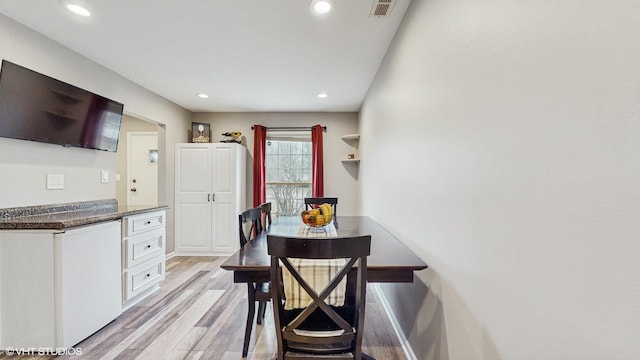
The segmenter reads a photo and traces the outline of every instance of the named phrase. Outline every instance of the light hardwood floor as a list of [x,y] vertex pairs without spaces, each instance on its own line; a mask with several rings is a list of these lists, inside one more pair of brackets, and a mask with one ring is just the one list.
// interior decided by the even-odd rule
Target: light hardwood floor
[[[0,352],[0,359],[136,359],[141,360],[178,359],[242,360],[241,353],[246,315],[246,284],[233,284],[232,273],[219,268],[224,259],[220,257],[174,257],[167,261],[166,278],[161,284],[161,289],[129,309],[111,323],[75,347],[82,350],[82,355],[68,356],[10,356]],[[375,289],[368,287],[363,351],[379,360],[402,360],[406,358],[383,309]],[[272,314],[269,306],[264,325],[254,326],[251,343],[247,360],[274,360],[276,346]]]

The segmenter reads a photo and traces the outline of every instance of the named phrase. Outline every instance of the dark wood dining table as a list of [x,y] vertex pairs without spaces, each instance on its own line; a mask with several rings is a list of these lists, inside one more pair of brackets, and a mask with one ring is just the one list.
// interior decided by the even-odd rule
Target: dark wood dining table
[[[403,244],[368,216],[340,216],[335,219],[332,225],[336,228],[330,230],[331,234],[327,231],[327,236],[349,237],[354,236],[371,235],[371,252],[367,262],[367,282],[389,282],[408,283],[413,282],[414,272],[425,269],[429,266]],[[235,283],[248,283],[248,287],[255,282],[268,282],[270,278],[270,257],[267,251],[267,233],[288,236],[300,236],[302,223],[300,217],[291,216],[277,218],[270,226],[267,232],[260,234],[253,240],[228,258],[220,267],[233,272]],[[248,298],[249,314],[253,314],[255,310],[255,298]],[[323,237],[322,228],[313,233],[313,237]],[[376,360],[372,357],[363,353],[363,360]],[[249,291],[249,296],[254,292]]]
[[[368,258],[367,275],[367,282],[413,282],[414,272],[425,269],[429,266],[402,243],[369,217],[365,216],[338,216],[334,222],[338,237],[371,235],[371,253]],[[266,233],[263,233],[228,258],[220,267],[226,270],[234,271],[234,283],[265,282],[269,281],[270,258],[267,252]],[[300,217],[278,217],[268,229],[268,233],[289,236],[298,236],[299,230],[302,223]]]

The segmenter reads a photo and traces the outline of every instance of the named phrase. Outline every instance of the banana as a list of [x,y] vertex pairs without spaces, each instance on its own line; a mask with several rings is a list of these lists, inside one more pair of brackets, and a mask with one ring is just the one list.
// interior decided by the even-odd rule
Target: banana
[[331,205],[327,204],[328,203],[324,203],[320,205],[321,213],[326,217],[330,219],[332,218],[333,214],[332,208]]

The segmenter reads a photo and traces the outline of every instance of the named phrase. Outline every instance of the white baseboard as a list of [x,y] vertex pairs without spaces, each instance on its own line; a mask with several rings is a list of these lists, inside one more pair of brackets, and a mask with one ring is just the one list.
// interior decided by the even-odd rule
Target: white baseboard
[[165,255],[165,261],[170,259],[175,256],[176,256],[176,254],[174,250],[173,252],[166,254]]
[[392,311],[390,306],[384,294],[380,289],[378,284],[372,284],[378,294],[381,301],[383,307],[392,325],[394,331],[399,341],[406,356],[410,360],[417,360],[417,358],[404,334],[401,330],[400,326],[395,316]]
[[233,252],[198,252],[178,251],[174,251],[172,257],[175,256],[185,256],[206,257],[213,256],[220,257],[224,257],[229,256],[233,254]]

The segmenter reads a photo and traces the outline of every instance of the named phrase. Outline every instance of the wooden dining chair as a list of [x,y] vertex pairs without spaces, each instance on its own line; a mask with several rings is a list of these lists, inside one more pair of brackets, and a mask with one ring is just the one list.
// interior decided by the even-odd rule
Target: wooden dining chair
[[[258,325],[262,324],[266,309],[266,305],[271,299],[269,283],[257,282],[251,282],[247,284],[248,288],[247,301],[248,299],[248,312],[244,336],[242,356],[246,358],[248,351],[255,313],[255,302],[258,301],[258,312],[256,322]],[[247,210],[239,215],[239,233],[240,247],[243,247],[261,233],[263,232],[262,223],[262,209],[258,207]]]
[[271,207],[271,202],[266,202],[258,206],[261,208],[262,214],[261,221],[262,229],[266,231],[268,231],[269,228],[272,222]]
[[331,205],[333,212],[333,216],[335,217],[337,216],[336,209],[337,211],[338,198],[336,197],[306,197],[308,198],[304,198],[305,207],[306,211],[312,208],[316,205],[321,205],[319,204],[327,203]]
[[[277,359],[350,359],[359,360],[363,359],[362,348],[366,296],[367,258],[370,254],[371,236],[332,238],[310,238],[286,237],[267,234],[268,253],[271,257],[270,275],[272,284],[282,282],[283,286],[271,289],[277,341]],[[310,298],[310,302],[300,308],[290,309],[286,302],[293,301],[296,305],[299,300],[286,291],[297,285],[301,287],[300,293]],[[355,271],[355,282],[350,274],[346,282],[349,286],[344,293],[344,303],[337,302],[333,293],[350,273]],[[320,276],[328,283],[320,289],[315,289],[310,285],[311,273],[317,274],[325,271],[328,276]],[[302,265],[303,259],[324,259],[323,265]],[[335,260],[342,260],[341,266],[331,262]]]

